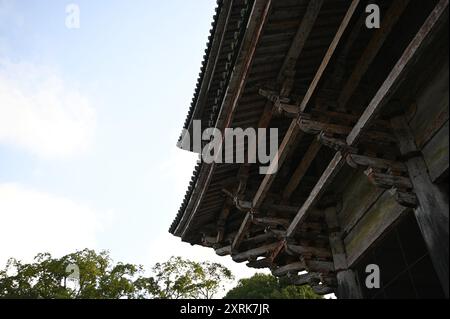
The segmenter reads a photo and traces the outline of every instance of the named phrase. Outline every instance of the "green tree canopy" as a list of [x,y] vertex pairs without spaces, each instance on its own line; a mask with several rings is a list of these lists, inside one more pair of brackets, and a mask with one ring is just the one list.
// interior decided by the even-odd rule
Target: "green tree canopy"
[[42,253],[37,255],[32,263],[23,263],[13,258],[9,259],[5,269],[0,271],[0,298],[60,298],[73,299],[78,298],[101,299],[136,298],[145,298],[157,292],[157,286],[152,277],[144,277],[142,267],[131,264],[118,263],[114,264],[106,251],[98,253],[92,250],[85,249],[59,258],[54,258],[48,253]]
[[226,283],[234,278],[230,270],[218,263],[202,262],[201,263],[183,259],[179,257],[173,257],[165,263],[158,263],[152,268],[155,275],[155,280],[160,289],[158,298],[176,299],[195,298],[210,299],[222,289]]
[[154,276],[144,276],[144,268],[138,265],[113,262],[106,251],[98,253],[92,250],[85,249],[59,258],[54,258],[48,253],[37,254],[32,263],[24,263],[13,258],[9,259],[5,269],[0,270],[0,298],[40,298],[53,299],[57,298],[74,299],[80,298],[97,299],[112,299],[127,298],[131,299],[144,298],[211,298],[221,289],[226,281],[233,278],[231,272],[220,264],[204,262],[199,263],[183,259],[179,257],[173,257],[167,262],[155,264],[153,268]]
[[296,286],[292,285],[285,279],[280,279],[271,275],[258,273],[249,278],[239,280],[239,281],[236,287],[228,291],[224,299],[320,299],[322,297],[314,293],[309,286]]

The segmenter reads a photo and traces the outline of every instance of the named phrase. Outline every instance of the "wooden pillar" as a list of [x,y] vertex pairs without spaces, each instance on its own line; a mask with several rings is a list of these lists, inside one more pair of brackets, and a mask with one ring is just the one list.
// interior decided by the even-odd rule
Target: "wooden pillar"
[[331,250],[332,250],[334,266],[336,273],[338,288],[336,294],[339,299],[361,299],[363,296],[355,275],[353,270],[349,269],[345,249],[343,242],[339,224],[336,213],[336,207],[330,207],[325,210],[325,218],[330,232],[329,237]]
[[449,209],[448,200],[442,190],[436,185],[432,181],[428,173],[428,169],[425,160],[417,147],[409,126],[404,117],[398,117],[390,121],[396,135],[401,154],[407,159],[406,164],[413,187],[418,200],[419,205],[415,210],[415,215],[431,258],[435,269],[447,298],[449,297]]

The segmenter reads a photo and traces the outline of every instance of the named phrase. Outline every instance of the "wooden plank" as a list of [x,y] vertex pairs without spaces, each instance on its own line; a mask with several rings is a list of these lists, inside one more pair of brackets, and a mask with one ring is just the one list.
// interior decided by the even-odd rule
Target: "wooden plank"
[[351,4],[344,17],[334,37],[332,42],[327,51],[312,82],[309,87],[307,92],[300,105],[300,112],[304,112],[316,90],[319,83],[325,71],[328,66],[330,61],[334,54],[337,47],[340,42],[342,37],[346,30],[359,4],[360,0],[352,0]]
[[320,273],[305,273],[307,274],[302,274],[295,276],[293,276],[292,281],[291,281],[293,285],[301,286],[309,284],[313,282],[313,281],[320,282]]
[[[442,285],[445,295],[449,297],[449,248],[448,244],[449,234],[449,216],[448,193],[444,193],[438,186],[433,183],[429,175],[426,163],[422,156],[416,156],[408,159],[406,163],[409,173],[410,178],[414,186],[414,190],[419,202],[419,206],[415,211],[415,215],[432,260],[434,267]],[[414,142],[414,137],[404,117],[399,117],[392,120],[392,125],[397,136],[402,154],[417,154],[417,149]]]
[[283,200],[286,201],[290,198],[292,194],[298,186],[305,175],[311,164],[317,155],[321,148],[321,144],[319,140],[314,140],[309,147],[295,171],[289,181],[283,193]]
[[[302,51],[305,43],[313,27],[317,17],[323,4],[323,0],[317,0],[315,1],[310,1],[305,13],[305,17],[301,22],[297,32],[291,44],[291,46],[286,56],[277,78],[277,83],[281,85],[283,94],[289,95],[291,88],[287,88],[292,73],[295,67],[296,62]],[[271,100],[266,103],[265,109],[258,123],[258,128],[263,128],[268,127],[273,115],[273,105]],[[258,196],[264,197],[266,194],[268,189],[272,183],[276,175],[269,174],[263,182],[264,187],[260,188],[257,195]],[[273,163],[278,166],[283,162],[284,156],[277,155],[277,163]],[[257,199],[253,201],[255,208],[258,208],[260,204],[257,197]],[[276,167],[272,167],[269,171],[276,171]],[[256,157],[256,154],[249,154],[252,158]],[[241,167],[250,166],[247,162]],[[292,125],[294,130],[298,129]]]
[[255,248],[242,252],[232,255],[233,262],[234,261],[240,263],[251,259],[255,259],[258,257],[268,254],[271,250],[275,249],[279,246],[280,242],[276,242],[274,243]]
[[358,61],[344,87],[338,99],[338,105],[344,109],[348,102],[360,83],[364,75],[367,71],[390,34],[393,28],[409,3],[409,0],[395,0],[391,5],[382,19],[382,23],[380,28],[376,30],[369,43]]
[[407,172],[407,168],[404,163],[395,161],[378,158],[362,155],[353,154],[349,154],[346,159],[348,164],[353,167],[356,168],[359,166],[367,168],[368,167],[379,169],[388,170],[390,169],[395,171],[402,172]]
[[313,256],[319,258],[327,259],[332,257],[331,252],[330,250],[326,248],[307,246],[291,244],[287,244],[286,247],[286,252],[289,254],[297,256]]
[[446,123],[438,132],[425,146],[422,150],[425,162],[426,162],[431,180],[434,182],[446,172],[448,172],[449,166],[449,122],[447,121]]
[[404,79],[409,74],[418,58],[427,47],[430,42],[434,39],[440,29],[445,26],[445,21],[448,20],[448,0],[440,0],[421,28],[402,55],[379,90],[378,91],[347,138],[347,142],[350,146],[354,146],[358,142],[361,137],[361,133],[369,127],[377,116],[382,107],[386,105],[394,94]]
[[[353,0],[342,21],[338,30],[319,67],[313,80],[308,89],[307,93],[303,99],[300,108],[300,112],[303,112],[306,108],[312,96],[316,90],[317,86],[337,47],[360,1],[358,0]],[[295,120],[293,120],[287,132],[277,153],[278,159],[278,165],[282,165],[293,140],[297,137],[299,130]],[[254,208],[260,206],[275,177],[271,175],[266,175],[257,192],[253,201]],[[236,241],[236,247],[240,242]]]
[[306,261],[306,267],[307,271],[311,272],[315,272],[326,273],[334,272],[335,270],[333,262],[327,261],[321,261],[312,259]]
[[316,204],[320,197],[324,192],[326,188],[331,182],[345,163],[345,159],[340,152],[337,152],[313,189],[309,195],[307,199],[291,223],[288,229],[286,235],[288,239],[293,236],[297,228],[304,220],[307,214],[312,207]]
[[339,299],[358,299],[362,298],[361,290],[353,270],[348,269],[347,255],[343,241],[340,224],[335,207],[330,207],[325,210],[325,219],[329,229],[329,240],[333,258],[334,269],[336,273],[337,285],[337,289],[336,294]]
[[[292,140],[296,138],[299,132],[299,128],[294,119],[291,124],[275,156],[278,158],[278,161],[272,161],[272,165],[276,165],[279,167],[283,164],[292,145]],[[253,202],[253,207],[258,208],[262,203],[275,178],[276,178],[276,174],[270,174],[265,176],[258,189],[254,197]],[[275,170],[275,167],[271,168]],[[271,169],[268,170],[271,171]]]
[[347,253],[349,267],[353,266],[358,259],[387,229],[391,225],[403,215],[408,209],[398,204],[394,197],[387,191],[386,191],[374,205],[369,210],[348,235],[344,239],[345,248]]
[[252,222],[252,212],[247,212],[241,225],[232,243],[232,250],[236,250],[238,248],[242,241],[245,237],[247,232],[251,226]]
[[333,229],[338,221],[335,207],[330,207],[325,210],[325,215],[327,223],[330,229],[329,241],[333,259],[334,267],[337,272],[348,269],[347,257],[344,246],[342,241],[341,234],[339,229]]
[[300,25],[295,36],[293,40],[290,48],[284,61],[279,75],[277,81],[278,83],[282,83],[285,79],[291,76],[291,73],[295,68],[296,63],[305,45],[307,39],[308,39],[323,4],[324,0],[314,0],[309,2],[308,6]]
[[374,186],[363,173],[359,171],[356,175],[352,177],[342,196],[342,208],[338,216],[343,234],[348,234],[369,209],[385,191]]
[[271,217],[255,217],[252,219],[252,223],[258,225],[269,226],[273,227],[282,226],[282,227],[287,228],[289,225],[289,220],[287,219]]
[[220,256],[224,256],[232,254],[231,253],[231,245],[227,246],[226,246],[219,248],[215,249],[215,253]]
[[273,270],[272,269],[272,274],[275,276],[279,277],[287,275],[289,273],[293,273],[303,271],[307,268],[306,267],[305,263],[300,261],[301,262],[296,262],[288,264],[284,266],[279,267]]
[[448,59],[445,59],[442,63],[441,67],[429,82],[427,82],[426,87],[420,92],[416,98],[415,109],[414,108],[415,113],[409,123],[410,126],[415,138],[415,141],[419,150],[422,150],[424,146],[440,129],[449,119],[449,96],[448,92],[449,82],[449,68]]
[[271,231],[267,231],[266,233],[245,239],[242,243],[248,246],[252,246],[263,243],[269,240],[269,239],[278,238],[278,235],[274,233]]
[[[313,80],[308,89],[307,93],[303,99],[299,108],[300,112],[304,111],[316,89],[319,82],[335,51],[337,46],[353,15],[359,3],[359,0],[353,0],[338,30],[319,67]],[[293,140],[297,137],[298,131],[297,126],[293,120],[287,132],[277,153],[278,159],[278,166],[281,166],[284,161],[289,146]],[[267,174],[256,194],[253,202],[255,207],[261,204],[265,194],[276,176],[268,175]]]

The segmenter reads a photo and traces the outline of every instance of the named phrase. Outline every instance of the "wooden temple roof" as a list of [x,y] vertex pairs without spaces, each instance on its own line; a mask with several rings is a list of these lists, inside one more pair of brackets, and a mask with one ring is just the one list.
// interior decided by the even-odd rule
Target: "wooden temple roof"
[[[183,129],[191,131],[193,120],[201,120],[203,128],[215,127],[223,131],[227,127],[279,128],[279,170],[274,175],[260,175],[257,165],[205,163],[197,165],[180,209],[169,231],[187,242],[214,248],[219,255],[231,255],[236,262],[247,261],[250,268],[270,267],[274,273],[283,275],[297,269],[306,269],[312,273],[333,273],[335,267],[330,248],[329,236],[334,219],[326,214],[328,207],[335,205],[347,182],[352,176],[351,166],[384,168],[394,166],[402,173],[402,165],[395,166],[402,154],[396,144],[389,119],[396,113],[409,111],[393,101],[406,99],[412,88],[421,86],[421,79],[411,82],[412,74],[425,71],[417,67],[426,57],[434,38],[442,36],[442,20],[447,21],[448,1],[388,0],[370,1],[379,5],[383,14],[381,29],[368,29],[365,25],[367,1],[316,0],[219,0],[193,99]],[[375,170],[373,177],[379,180],[386,176]],[[402,194],[406,203],[408,194]]]

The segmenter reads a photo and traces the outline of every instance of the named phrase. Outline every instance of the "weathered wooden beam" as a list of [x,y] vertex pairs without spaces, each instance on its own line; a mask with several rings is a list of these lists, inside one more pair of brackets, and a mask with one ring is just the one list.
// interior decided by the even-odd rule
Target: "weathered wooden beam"
[[[448,201],[445,194],[433,183],[429,175],[427,166],[422,156],[412,156],[405,162],[408,169],[410,178],[414,187],[414,191],[418,199],[419,206],[415,211],[416,218],[429,251],[434,267],[439,278],[444,291],[447,297],[449,296],[449,248],[448,244],[449,234],[449,208]],[[395,133],[397,137],[401,153],[406,156],[409,154],[418,154],[418,150],[415,144],[414,138],[404,117],[397,117],[391,121]]]
[[301,255],[301,256],[316,257],[320,258],[327,259],[332,257],[330,249],[318,247],[306,246],[291,244],[287,244],[286,247],[286,253],[296,256]]
[[[261,244],[266,242],[272,239],[278,240],[278,241],[283,239],[285,234],[285,232],[284,231],[274,230],[270,230],[266,232],[244,240],[243,240],[242,244],[246,246],[252,246]],[[231,245],[230,245],[216,249],[216,254],[220,255],[221,256],[230,255],[231,253]],[[235,233],[230,233],[232,234],[227,234],[227,239],[234,239],[235,235]]]
[[353,147],[361,137],[361,133],[369,127],[377,116],[382,107],[386,105],[392,97],[405,78],[412,70],[420,55],[424,52],[428,45],[437,35],[442,28],[445,27],[445,21],[448,21],[448,0],[440,0],[407,48],[402,55],[376,94],[347,138],[347,143]]
[[411,192],[407,192],[395,189],[394,191],[394,195],[396,200],[400,205],[411,208],[417,208],[418,204],[418,200],[416,194]]
[[349,269],[345,247],[342,238],[339,221],[337,216],[336,207],[331,207],[325,210],[325,218],[330,231],[329,241],[333,257],[333,261],[336,274],[337,284],[337,294],[338,298],[358,299],[362,298],[362,294],[353,271]]
[[[281,96],[274,97],[273,92],[269,92],[266,90],[260,90],[259,93],[268,98],[270,102],[276,103],[286,101],[284,95],[289,95],[291,89],[292,75],[295,68],[295,64],[303,49],[306,41],[310,33],[322,6],[324,0],[318,0],[314,1],[310,1],[305,13],[305,17],[301,22],[297,32],[293,40],[290,48],[286,56],[277,78],[277,82],[281,87]],[[274,108],[271,103],[267,103],[264,111],[258,123],[258,128],[264,128],[268,126],[272,118],[274,112]],[[249,166],[249,164],[247,163],[242,166]],[[254,206],[258,208],[258,203]]]
[[[343,135],[347,136],[352,130],[352,127],[343,125],[335,124],[331,124],[324,122],[315,121],[310,119],[300,118],[298,123],[300,130],[308,134],[319,134],[323,132],[331,134]],[[366,139],[375,143],[381,143],[385,144],[387,143],[394,142],[392,135],[388,132],[379,131],[373,130],[368,130],[361,133],[362,137]]]
[[364,75],[367,71],[382,47],[391,31],[406,8],[410,0],[396,0],[398,1],[393,1],[383,18],[382,23],[380,28],[376,30],[369,43],[365,49],[364,52],[358,61],[344,87],[338,99],[338,105],[344,109],[348,102],[360,83]]
[[290,198],[292,194],[298,186],[318,153],[321,147],[321,142],[314,140],[306,152],[302,159],[300,163],[294,172],[283,192],[283,200],[286,201]]
[[358,150],[357,148],[349,147],[345,141],[345,140],[337,138],[330,137],[329,134],[323,133],[322,133],[317,136],[317,141],[321,143],[321,144],[330,148],[336,151],[339,151],[347,153],[353,153],[357,154]]
[[[283,164],[292,145],[291,140],[298,136],[299,128],[295,122],[293,120],[276,154],[278,161],[271,162],[278,167]],[[259,187],[254,197],[253,201],[253,205],[256,209],[262,204],[265,197],[269,189],[276,177],[276,174],[267,174],[264,178]],[[272,167],[273,171],[275,171],[275,167]]]
[[233,261],[240,263],[248,260],[255,259],[259,257],[267,254],[274,249],[275,249],[279,246],[279,242],[274,242],[276,243],[269,244],[259,247],[248,250],[247,251],[238,253],[234,255],[232,253],[232,257]]
[[305,261],[306,265],[306,270],[310,272],[314,272],[327,273],[334,272],[335,270],[333,262],[319,260],[311,259]]
[[224,256],[232,254],[231,253],[231,245],[227,245],[229,246],[225,246],[220,248],[215,249],[215,253],[220,256]]
[[323,284],[317,284],[315,285],[310,285],[312,289],[316,294],[321,295],[325,295],[330,294],[334,292],[334,288],[328,286]]
[[299,226],[304,220],[306,216],[310,209],[314,206],[325,191],[326,187],[330,184],[340,169],[344,166],[345,162],[344,158],[340,152],[337,152],[313,189],[305,202],[291,223],[286,233],[286,237],[289,238],[293,236]]
[[413,187],[411,182],[409,178],[407,177],[390,174],[385,174],[373,169],[374,168],[369,168],[364,172],[371,182],[375,184],[378,187],[387,189],[396,188],[407,190],[411,190]]
[[294,206],[282,204],[265,204],[263,205],[262,206],[262,210],[285,213],[296,213],[300,207],[298,206]]
[[309,272],[311,273],[307,273],[298,275],[294,275],[290,276],[290,280],[293,285],[301,286],[309,284],[314,282],[315,283],[320,282],[321,275],[319,273]]
[[268,231],[264,233],[259,235],[245,239],[245,240],[241,243],[247,246],[252,246],[267,242],[268,240],[278,238],[276,233],[275,235],[275,233],[271,231]]
[[255,217],[252,219],[252,223],[258,225],[269,226],[274,227],[281,226],[286,229],[289,226],[290,222],[288,219],[269,217]]
[[312,97],[316,91],[318,85],[335,52],[337,47],[340,42],[360,2],[359,0],[353,0],[350,5],[333,39],[333,40],[326,53],[312,82],[309,87],[307,92],[300,105],[300,111],[303,112],[305,111]]
[[351,167],[356,168],[360,167],[367,168],[369,167],[378,169],[387,170],[393,170],[399,172],[407,172],[407,168],[405,164],[401,162],[384,159],[367,156],[363,155],[353,154],[348,154],[346,157],[346,161]]
[[309,3],[296,34],[294,38],[284,61],[277,79],[277,82],[280,83],[285,82],[281,90],[282,95],[287,95],[291,89],[289,85],[290,81],[285,81],[293,76],[292,74],[298,59],[302,51],[311,32],[322,7],[324,0],[316,0],[314,1],[309,1]]
[[306,266],[304,262],[300,261],[292,263],[291,263],[277,268],[272,270],[272,274],[275,276],[280,277],[287,275],[289,273],[297,273],[306,270]]
[[[318,84],[324,73],[354,13],[360,1],[361,0],[352,0],[352,1],[341,23],[337,32],[322,61],[308,90],[299,107],[300,112],[304,112],[317,88]],[[292,141],[298,137],[299,131],[296,120],[293,120],[285,135],[276,155],[278,159],[277,163],[272,162],[273,165],[281,166],[283,163],[287,155],[289,150],[292,146]],[[275,178],[276,174],[267,174],[264,178],[253,200],[253,207],[257,209],[262,203],[266,194],[267,193]],[[239,248],[238,247],[243,238],[243,232],[247,231],[250,225],[249,224],[251,219],[248,212],[232,245],[233,249]],[[268,171],[272,171],[270,167]],[[276,167],[272,167],[273,170]]]
[[241,225],[233,241],[232,246],[232,250],[236,250],[242,242],[251,226],[253,217],[253,213],[251,212],[247,212]]
[[[305,14],[305,19],[303,19],[296,35],[277,78],[278,83],[282,83],[282,95],[288,95],[290,90],[289,86],[291,74],[295,67],[295,63],[303,49],[305,43],[311,31],[324,0],[318,0],[316,1],[311,1]],[[252,205],[257,210],[263,201],[258,198],[264,198],[273,181],[275,174],[267,174],[263,182],[264,187],[259,188]],[[235,249],[239,246],[242,239],[242,234],[240,231],[246,232],[250,226],[249,222],[250,218],[250,211],[245,218],[236,238],[232,245],[233,249]],[[264,112],[259,122],[258,127],[262,128],[268,126],[273,114],[273,107],[267,104]],[[280,161],[284,161],[285,155],[280,157],[277,153],[277,161],[276,166]],[[292,125],[292,131],[298,131],[296,126]],[[277,170],[274,168],[269,168],[269,172]]]
[[225,202],[221,212],[219,215],[217,222],[217,227],[218,229],[216,237],[216,243],[220,243],[223,241],[225,233],[225,227],[226,221],[230,213],[231,209],[231,200],[227,199]]
[[249,261],[246,265],[247,267],[257,269],[269,268],[272,267],[272,259],[267,257],[266,258],[260,259],[259,260]]

